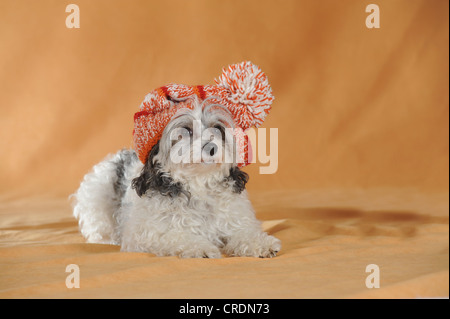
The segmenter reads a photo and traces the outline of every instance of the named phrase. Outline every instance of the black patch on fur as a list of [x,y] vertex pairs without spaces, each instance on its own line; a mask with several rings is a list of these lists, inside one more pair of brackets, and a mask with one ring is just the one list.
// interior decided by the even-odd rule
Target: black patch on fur
[[126,167],[130,166],[132,162],[138,160],[137,156],[135,152],[130,150],[122,150],[119,154],[119,158],[115,163],[116,167],[115,171],[117,178],[113,185],[114,190],[118,198],[122,198],[126,191],[127,186],[125,178],[125,173]]
[[240,194],[245,188],[246,183],[248,182],[249,176],[247,173],[241,170],[237,167],[234,167],[230,168],[230,174],[228,178],[228,180],[234,180],[233,189],[234,192]]
[[161,194],[165,196],[175,197],[183,193],[189,198],[189,193],[183,189],[183,188],[180,182],[175,183],[171,177],[166,173],[161,170],[161,165],[157,162],[153,163],[153,158],[158,154],[159,150],[159,141],[152,149],[148,157],[147,161],[142,170],[140,175],[132,180],[132,189],[133,187],[140,198],[150,190],[157,191]]

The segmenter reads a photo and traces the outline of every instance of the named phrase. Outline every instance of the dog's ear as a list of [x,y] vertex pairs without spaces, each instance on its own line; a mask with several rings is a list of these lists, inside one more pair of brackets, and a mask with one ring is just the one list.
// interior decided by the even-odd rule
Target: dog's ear
[[142,170],[140,175],[132,180],[132,187],[136,192],[139,197],[142,197],[147,191],[150,187],[151,184],[150,180],[153,174],[152,169],[146,164]]
[[187,192],[183,190],[182,186],[180,182],[175,183],[167,172],[163,172],[161,168],[161,164],[156,161],[154,161],[154,157],[158,154],[159,150],[159,141],[152,149],[148,157],[147,161],[142,170],[140,175],[132,180],[132,187],[140,198],[149,190],[157,191],[163,195],[173,197],[177,196],[181,193],[187,194]]
[[247,173],[241,170],[237,167],[234,167],[230,168],[230,174],[228,178],[228,180],[233,180],[234,182],[233,187],[233,191],[236,193],[240,194],[245,188],[246,183],[248,182],[249,176]]

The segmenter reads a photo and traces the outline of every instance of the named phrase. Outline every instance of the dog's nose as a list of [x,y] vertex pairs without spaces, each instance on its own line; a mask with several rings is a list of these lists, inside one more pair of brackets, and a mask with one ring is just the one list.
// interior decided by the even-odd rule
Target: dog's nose
[[217,149],[216,151],[217,145],[211,142],[204,145],[203,150],[204,153],[212,157],[213,156],[217,153]]

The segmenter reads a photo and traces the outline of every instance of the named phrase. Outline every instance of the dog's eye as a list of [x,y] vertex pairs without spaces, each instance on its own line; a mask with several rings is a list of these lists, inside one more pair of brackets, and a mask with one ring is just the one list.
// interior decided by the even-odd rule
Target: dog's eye
[[214,129],[221,133],[224,133],[224,128],[220,125],[217,124],[213,126]]
[[215,134],[219,135],[223,141],[225,138],[225,130],[223,126],[217,124],[213,126],[214,132],[215,130]]
[[191,128],[189,127],[183,127],[189,134],[191,137],[193,134],[193,132]]

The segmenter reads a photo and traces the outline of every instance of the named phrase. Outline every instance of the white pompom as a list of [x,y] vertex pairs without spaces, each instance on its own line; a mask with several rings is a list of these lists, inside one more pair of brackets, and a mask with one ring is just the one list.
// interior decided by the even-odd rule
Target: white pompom
[[229,107],[234,115],[239,117],[241,126],[245,129],[254,126],[258,127],[263,122],[271,107],[274,98],[266,75],[262,72],[260,68],[250,62],[242,62],[242,63],[231,65],[226,69],[224,69],[222,74],[216,82],[218,86],[226,89],[229,93],[227,99],[230,103]]

